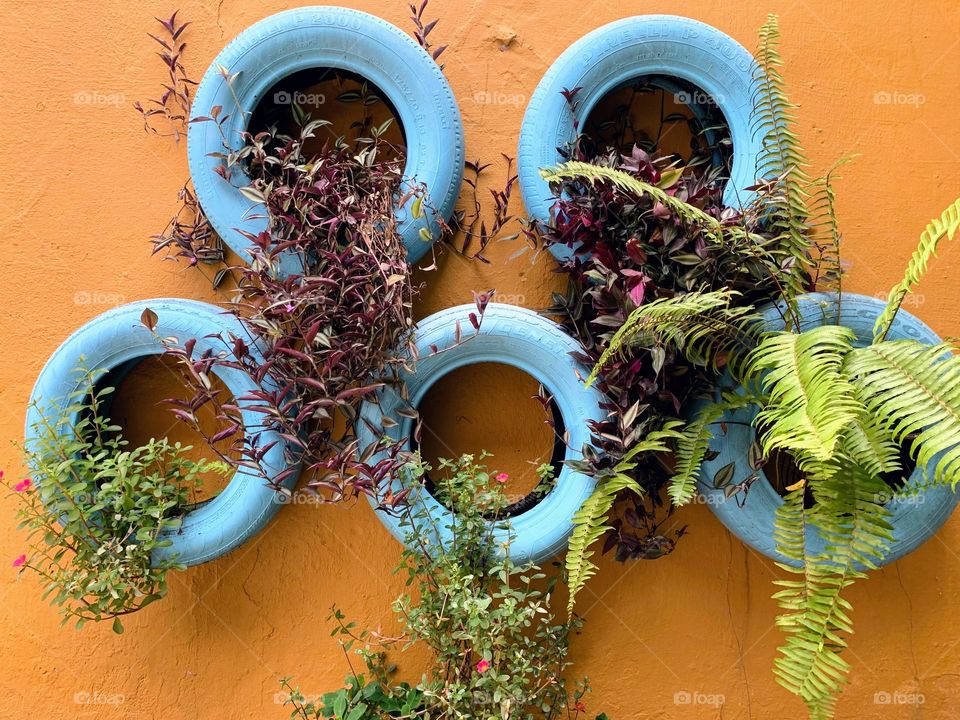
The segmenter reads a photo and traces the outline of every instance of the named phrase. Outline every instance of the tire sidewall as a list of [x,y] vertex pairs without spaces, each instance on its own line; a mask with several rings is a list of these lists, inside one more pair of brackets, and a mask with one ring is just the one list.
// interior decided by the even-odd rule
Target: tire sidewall
[[[476,309],[472,304],[454,307],[431,316],[417,325],[414,339],[420,355],[413,372],[401,374],[402,387],[383,388],[375,401],[364,402],[356,428],[361,452],[385,434],[397,441],[403,440],[408,451],[414,421],[396,413],[399,408],[417,406],[433,384],[457,368],[479,363],[499,363],[517,367],[537,379],[554,399],[570,434],[566,460],[582,459],[581,448],[591,442],[589,421],[600,421],[606,416],[601,408],[602,396],[595,388],[586,388],[582,380],[589,372],[569,355],[581,349],[577,341],[565,333],[561,327],[531,310],[492,302],[486,309],[479,334],[472,337],[467,315]],[[534,507],[498,525],[494,534],[499,544],[510,540],[510,557],[517,564],[542,561],[562,551],[573,529],[573,516],[594,489],[594,479],[563,464],[552,489]],[[424,513],[430,517],[429,531],[435,543],[447,544],[454,515],[420,485],[407,497],[412,517]],[[403,517],[380,510],[376,514],[395,537],[403,543],[410,528]],[[407,478],[393,477],[391,487],[395,494],[407,486]],[[457,320],[465,327],[463,344],[454,347]],[[379,431],[384,416],[394,420],[398,425]],[[430,345],[449,349],[431,355]],[[371,459],[372,463],[385,456],[381,454]]]
[[[217,105],[228,118],[221,126],[227,141],[235,149],[241,148],[249,115],[270,87],[283,78],[303,69],[326,67],[357,73],[379,87],[394,105],[403,127],[407,148],[405,182],[425,184],[430,202],[424,204],[425,216],[415,220],[407,207],[396,207],[399,228],[411,263],[418,261],[431,246],[419,237],[420,228],[427,228],[435,238],[439,233],[431,204],[445,220],[452,214],[463,176],[464,146],[462,123],[453,92],[434,60],[401,30],[374,15],[346,8],[317,6],[286,11],[271,16],[246,29],[221,51],[203,77],[193,102],[192,117],[208,117]],[[188,154],[191,176],[199,201],[215,230],[236,253],[249,262],[249,242],[237,228],[256,235],[268,228],[264,208],[242,197],[237,188],[250,182],[238,166],[229,184],[213,170],[222,161],[209,153],[224,153],[224,142],[215,122],[191,122],[188,134]],[[287,273],[303,271],[292,258],[281,258],[281,270]],[[229,84],[220,67],[235,75]]]
[[[736,41],[715,28],[692,19],[667,15],[651,15],[627,18],[606,25],[575,41],[548,69],[531,98],[522,122],[518,153],[518,172],[521,191],[528,213],[537,220],[548,222],[555,199],[538,171],[543,168],[555,166],[561,159],[558,150],[575,140],[574,117],[560,91],[578,87],[576,117],[581,127],[599,100],[609,92],[643,76],[663,75],[688,81],[713,97],[726,119],[733,144],[731,176],[724,191],[724,203],[730,206],[745,207],[755,196],[745,188],[755,185],[757,160],[762,148],[761,139],[752,130],[752,114],[756,83],[756,65],[750,53]],[[556,245],[549,249],[560,261],[572,257],[572,249]]]

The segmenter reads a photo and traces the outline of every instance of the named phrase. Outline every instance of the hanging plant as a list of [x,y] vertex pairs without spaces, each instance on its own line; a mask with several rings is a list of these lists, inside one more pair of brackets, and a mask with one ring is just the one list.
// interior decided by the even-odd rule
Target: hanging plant
[[78,368],[79,388],[65,403],[66,409],[61,419],[39,412],[40,421],[29,430],[30,440],[24,448],[24,464],[32,475],[16,482],[0,477],[21,502],[17,512],[19,527],[27,529],[28,549],[12,562],[22,573],[35,573],[45,584],[44,597],[60,609],[64,624],[72,621],[79,630],[86,622],[111,620],[114,632],[123,633],[122,617],[142,609],[167,594],[166,574],[171,570],[185,568],[168,555],[157,561],[154,552],[171,544],[169,536],[178,529],[191,497],[205,473],[227,474],[230,469],[226,463],[189,460],[189,448],[160,439],[132,448],[100,410],[113,388],[96,386],[96,373]]
[[[751,188],[760,198],[743,209],[723,206],[725,166],[714,161],[729,154],[722,148],[729,140],[718,126],[705,127],[702,120],[662,115],[659,127],[678,122],[690,123],[691,158],[658,153],[656,138],[647,138],[622,155],[622,132],[604,136],[614,147],[605,149],[583,133],[567,152],[568,161],[541,172],[556,198],[549,223],[533,222],[526,232],[530,242],[553,251],[569,281],[566,294],[555,294],[549,312],[558,315],[585,347],[579,359],[592,367],[610,346],[611,340],[636,308],[700,289],[737,289],[742,305],[772,300],[784,292],[801,292],[811,287],[809,251],[797,247],[779,227],[783,215],[773,204],[779,190],[773,183]],[[681,407],[712,382],[712,375],[670,347],[635,347],[611,357],[596,382],[607,398],[608,420],[593,428],[599,452],[578,464],[602,485],[618,474],[615,469],[643,437],[681,418]],[[663,495],[672,468],[662,451],[631,455],[630,488],[618,492],[602,551],[615,550],[616,560],[655,559],[670,553],[686,529],[669,522],[674,508]],[[588,525],[605,520],[606,512],[589,522],[584,516],[572,547],[583,549]],[[571,114],[576,112],[578,88],[565,92]],[[582,572],[583,552],[571,554],[571,567]],[[615,119],[610,126],[628,130],[631,139],[637,139],[633,127]]]
[[[871,302],[872,333],[861,329],[865,299],[840,294],[839,235],[830,180],[812,183],[803,171],[803,152],[791,128],[792,118],[781,75],[776,17],[772,15],[761,31],[760,60],[763,98],[758,107],[758,121],[768,136],[764,144],[792,169],[776,178],[775,191],[759,197],[756,211],[770,218],[769,227],[796,258],[777,304],[756,312],[736,290],[708,288],[657,300],[634,309],[599,359],[592,380],[601,377],[611,360],[649,347],[677,353],[701,369],[726,371],[725,380],[699,404],[685,425],[670,428],[676,470],[669,482],[669,494],[677,505],[691,501],[699,483],[749,509],[759,471],[777,454],[786,455],[798,471],[783,493],[770,528],[780,565],[795,577],[775,581],[782,614],[776,620],[787,636],[774,666],[778,682],[805,701],[811,718],[831,718],[850,666],[842,656],[852,625],[844,592],[855,580],[887,560],[894,543],[903,543],[903,516],[910,517],[910,497],[956,486],[960,478],[960,397],[957,392],[960,363],[952,343],[924,341],[913,326],[898,326],[903,301],[923,275],[940,242],[960,233],[960,199],[928,225],[901,281],[890,291],[887,303]],[[734,475],[747,464],[737,461],[718,469],[711,464],[726,426],[746,421],[757,437],[746,461],[753,470],[747,478]],[[833,292],[807,296],[793,292],[812,276]],[[858,332],[844,322],[844,304],[855,306]],[[955,497],[936,515],[941,523],[956,503]],[[919,538],[910,536],[898,554],[916,546]]]

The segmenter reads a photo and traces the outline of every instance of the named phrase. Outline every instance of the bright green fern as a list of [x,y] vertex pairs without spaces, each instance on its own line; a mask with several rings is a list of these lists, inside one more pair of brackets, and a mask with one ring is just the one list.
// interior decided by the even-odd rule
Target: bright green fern
[[960,198],[959,198],[945,210],[940,217],[931,221],[921,235],[920,241],[908,264],[903,280],[891,289],[885,309],[875,323],[874,340],[884,340],[905,297],[920,280],[927,270],[929,262],[935,255],[940,241],[945,238],[952,240],[960,228]]
[[661,430],[652,432],[628,452],[608,476],[599,478],[596,487],[590,496],[581,506],[573,517],[574,529],[570,539],[565,561],[569,591],[568,613],[572,613],[578,593],[597,570],[596,564],[592,561],[595,551],[589,548],[610,528],[605,522],[618,494],[629,489],[639,495],[644,491],[629,473],[636,467],[635,456],[644,453],[667,452],[669,448],[667,441],[679,437],[676,429],[682,422],[667,422]]

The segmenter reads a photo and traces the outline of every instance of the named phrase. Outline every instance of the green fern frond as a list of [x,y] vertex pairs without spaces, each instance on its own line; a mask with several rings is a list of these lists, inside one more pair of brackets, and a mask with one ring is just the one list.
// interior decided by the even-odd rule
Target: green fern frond
[[572,614],[577,595],[598,568],[592,560],[595,551],[589,548],[610,528],[605,522],[617,495],[621,492],[628,489],[640,496],[644,491],[629,474],[637,465],[632,458],[641,453],[665,452],[670,449],[666,441],[678,439],[677,428],[683,423],[672,421],[664,424],[662,429],[651,433],[642,441],[636,444],[607,477],[600,479],[592,494],[581,506],[573,517],[574,528],[568,546],[565,562],[569,590],[568,613]]
[[[843,445],[852,460],[866,471],[876,476],[901,471],[899,448],[891,435],[866,414],[859,414],[852,419],[843,439]],[[858,402],[863,403],[858,392]]]
[[906,295],[921,280],[927,269],[929,262],[936,254],[939,243],[945,238],[952,240],[960,228],[960,197],[939,216],[929,223],[921,235],[919,244],[909,262],[903,279],[891,289],[886,306],[874,325],[874,342],[884,341]]
[[880,427],[900,445],[912,437],[911,452],[916,458],[918,467],[925,467],[939,455],[931,481],[935,484],[949,484],[954,489],[960,479],[960,356],[952,355],[952,347],[948,342],[932,346],[910,340],[880,342],[851,352],[843,370],[856,382],[867,411]]
[[[837,695],[845,684],[849,666],[840,654],[846,647],[845,635],[852,634],[851,607],[841,593],[863,574],[862,568],[872,568],[889,546],[892,536],[889,513],[877,500],[877,494],[888,488],[882,480],[841,456],[837,470],[817,483],[817,502],[812,511],[803,510],[803,487],[788,494],[776,517],[776,534],[779,551],[798,566],[780,565],[800,578],[775,582],[784,589],[774,595],[783,611],[776,622],[788,635],[774,666],[778,683],[805,700],[811,718],[832,718]],[[824,554],[806,556],[805,536],[807,524],[815,524],[826,543]]]
[[761,441],[766,455],[775,449],[787,450],[793,454],[801,470],[826,472],[826,465],[834,456],[841,437],[861,408],[856,401],[853,385],[840,373],[844,355],[850,351],[855,335],[849,328],[832,325],[816,327],[799,334],[781,332],[768,334],[746,360],[747,377],[757,379],[767,395],[767,402],[756,418],[757,427],[762,428]]
[[662,298],[635,309],[614,335],[594,367],[587,381],[589,387],[609,361],[628,346],[675,348],[693,363],[715,367],[721,357],[735,361],[738,357],[745,356],[750,347],[750,339],[756,336],[752,328],[756,318],[751,307],[731,307],[730,302],[739,294],[729,290],[695,291],[669,298]]
[[810,256],[811,246],[808,203],[810,179],[806,171],[808,163],[795,130],[796,120],[794,113],[797,106],[789,101],[782,72],[783,61],[779,51],[780,37],[777,16],[771,13],[760,30],[754,84],[753,133],[761,137],[761,149],[757,163],[757,177],[773,180],[775,185],[774,191],[762,197],[762,212],[770,218],[770,228],[794,260],[788,279],[790,294],[802,292],[809,279],[812,264]]
[[724,396],[723,400],[706,405],[697,414],[680,432],[675,444],[674,455],[675,464],[674,473],[669,482],[668,493],[674,505],[681,506],[691,501],[694,496],[702,464],[714,436],[712,428],[726,413],[756,403],[756,398],[748,395],[730,394]]
[[638,196],[648,196],[661,203],[687,222],[718,231],[721,226],[720,222],[699,208],[669,194],[655,185],[642,181],[626,172],[612,168],[576,161],[568,161],[553,168],[540,170],[541,177],[549,183],[565,180],[582,180],[592,182],[609,182],[625,191]]
[[835,293],[839,295],[842,291],[842,271],[840,252],[842,238],[835,208],[836,194],[834,183],[837,178],[836,171],[856,156],[848,156],[837,161],[822,178],[817,179],[812,185],[815,189],[811,196],[810,209],[810,225],[815,239],[814,243],[818,253],[812,285],[816,290]]

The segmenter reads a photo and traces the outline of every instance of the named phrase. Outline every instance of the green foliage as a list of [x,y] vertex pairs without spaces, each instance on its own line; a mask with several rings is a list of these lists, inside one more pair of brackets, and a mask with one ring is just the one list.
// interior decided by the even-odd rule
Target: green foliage
[[747,358],[747,376],[758,379],[764,391],[764,405],[754,423],[763,429],[763,445],[767,452],[777,449],[790,451],[802,471],[813,470],[827,474],[827,465],[834,456],[842,435],[861,407],[855,402],[853,387],[841,373],[842,358],[850,351],[855,335],[849,328],[826,324],[798,334],[788,332],[768,333]]
[[695,291],[671,297],[657,299],[636,309],[618,330],[594,367],[587,381],[588,386],[594,382],[604,366],[616,355],[625,351],[628,346],[670,348],[683,353],[691,362],[716,369],[721,361],[749,346],[749,341],[753,334],[751,325],[756,319],[752,307],[732,307],[730,303],[739,294],[728,290]]
[[611,182],[625,191],[641,196],[649,196],[661,203],[687,222],[703,226],[710,229],[719,230],[720,222],[699,208],[676,197],[657,185],[643,181],[624,171],[612,168],[579,161],[568,161],[550,169],[541,169],[540,173],[542,178],[549,183],[558,182],[565,179],[585,180],[591,182],[605,181]]
[[[762,458],[779,449],[793,457],[804,476],[790,491],[776,516],[775,537],[779,551],[788,562],[781,566],[798,577],[776,582],[782,588],[775,596],[783,611],[777,622],[787,635],[774,668],[779,683],[805,700],[812,718],[830,718],[849,666],[841,655],[852,626],[843,590],[881,560],[893,537],[885,502],[892,493],[882,476],[900,471],[899,448],[907,444],[919,467],[934,469],[925,486],[956,485],[960,477],[960,360],[949,343],[928,346],[914,341],[877,339],[867,347],[855,348],[853,331],[831,323],[798,333],[789,325],[785,330],[761,332],[749,324],[750,313],[738,311],[732,322],[718,324],[718,314],[727,311],[728,294],[704,293],[678,297],[637,308],[610,343],[615,353],[634,343],[680,351],[699,364],[722,355],[747,385],[742,397],[728,393],[719,401],[707,403],[674,439],[675,473],[668,490],[675,505],[692,499],[699,470],[710,444],[711,430],[735,405],[752,403],[761,408],[755,417]],[[812,552],[806,543],[807,531],[814,528],[826,543],[823,552]],[[812,492],[814,507],[804,509],[805,494]]]
[[180,526],[183,509],[204,473],[212,471],[227,473],[228,467],[222,462],[193,462],[184,455],[191,449],[162,439],[131,449],[118,433],[122,430],[100,415],[100,405],[113,388],[105,388],[94,393],[94,375],[79,370],[84,375],[79,390],[71,395],[64,413],[53,420],[41,412],[42,421],[31,429],[33,437],[24,451],[25,463],[32,474],[31,480],[8,484],[22,502],[18,510],[19,527],[28,529],[29,548],[20,569],[37,574],[45,583],[44,597],[61,610],[64,623],[75,620],[78,628],[88,621],[112,620],[115,632],[124,631],[119,617],[136,611],[166,595],[166,571],[182,567],[174,561],[150,562],[153,551],[171,544],[160,536]]
[[[437,498],[453,511],[448,544],[437,548],[435,521],[421,510],[407,510],[408,545],[397,571],[410,589],[394,601],[393,610],[405,629],[401,637],[387,638],[370,631],[359,631],[334,609],[335,630],[352,669],[343,688],[310,701],[284,679],[283,686],[290,694],[287,701],[294,708],[291,717],[303,720],[368,720],[394,718],[537,720],[560,717],[584,718],[582,699],[588,689],[585,680],[571,687],[562,675],[569,667],[569,636],[581,623],[556,621],[550,602],[556,581],[534,565],[516,566],[494,533],[508,520],[490,522],[508,506],[507,500],[486,469],[467,454],[456,461],[440,460],[440,478],[435,478]],[[395,667],[386,660],[389,646],[422,644],[429,649],[432,663],[416,685],[392,681]],[[407,468],[414,482],[431,469],[419,462]],[[350,657],[360,655],[365,670],[355,672]]]
[[960,356],[952,355],[952,346],[947,343],[931,346],[908,340],[880,342],[854,351],[846,359],[845,372],[858,382],[867,412],[883,432],[900,444],[911,440],[911,448],[919,467],[925,467],[942,453],[935,465],[933,483],[948,484],[955,489],[960,478]]
[[709,450],[710,441],[714,438],[713,428],[727,412],[753,404],[757,401],[752,395],[746,394],[731,393],[725,395],[720,401],[708,403],[681,429],[675,444],[674,455],[675,462],[674,471],[668,487],[668,494],[674,505],[679,506],[689,503],[693,499],[702,464]]
[[930,260],[935,256],[940,241],[945,238],[952,240],[960,228],[960,197],[944,211],[940,217],[932,220],[921,234],[920,241],[907,266],[903,280],[891,289],[885,309],[875,323],[874,332],[874,340],[884,340],[905,297],[915,285],[919,283],[926,271]]
[[[927,227],[900,283],[891,290],[887,306],[876,322],[872,345],[854,349],[854,332],[838,325],[825,325],[801,332],[796,315],[795,297],[815,279],[829,288],[839,288],[841,235],[834,211],[833,176],[839,162],[821,180],[811,181],[805,172],[806,160],[794,130],[793,106],[785,94],[776,18],[772,14],[760,33],[755,124],[764,141],[758,174],[769,179],[752,211],[766,220],[788,257],[782,262],[790,277],[781,287],[787,320],[785,330],[758,333],[749,310],[730,308],[731,292],[695,292],[649,303],[634,310],[613,338],[591,375],[591,381],[620,353],[631,347],[681,352],[691,363],[716,367],[723,363],[745,387],[740,399],[729,393],[705,406],[674,437],[675,473],[668,490],[675,505],[692,499],[699,470],[709,448],[712,426],[724,420],[732,402],[755,404],[760,463],[774,451],[786,451],[800,467],[802,479],[790,487],[775,520],[775,541],[793,578],[777,581],[781,614],[777,622],[787,635],[774,668],[779,683],[805,700],[812,718],[832,718],[837,694],[845,684],[848,664],[841,655],[852,627],[849,605],[842,592],[882,559],[893,537],[886,502],[892,491],[884,476],[900,472],[900,448],[907,445],[919,468],[932,469],[924,487],[960,482],[960,359],[949,342],[930,347],[914,341],[886,341],[886,336],[905,296],[921,278],[943,237],[952,239],[960,229],[960,199]],[[824,540],[823,550],[812,550],[806,539],[813,530]],[[738,235],[724,228],[726,241],[752,237],[745,226]],[[593,497],[588,518],[604,507]],[[813,506],[805,509],[804,498],[813,496]],[[688,213],[684,219],[710,224]],[[767,245],[767,258],[778,255]]]
[[770,179],[774,184],[774,191],[763,197],[764,209],[770,218],[771,228],[778,236],[783,246],[789,250],[794,262],[791,275],[791,290],[795,293],[800,292],[809,281],[811,240],[810,213],[808,206],[810,179],[806,171],[808,163],[795,130],[796,121],[794,113],[796,106],[788,99],[785,81],[782,74],[783,61],[779,51],[780,36],[777,16],[771,13],[759,32],[753,118],[753,132],[761,137],[762,147],[757,166],[757,177]]
[[834,187],[837,170],[854,158],[846,157],[835,163],[822,178],[813,183],[814,188],[810,200],[810,225],[813,232],[812,238],[817,254],[811,285],[819,290],[840,293],[842,289],[842,271],[840,253],[842,236],[835,210],[836,193]]
[[581,506],[573,517],[574,529],[570,539],[565,561],[569,589],[568,614],[572,614],[577,595],[598,568],[592,561],[595,551],[589,548],[609,529],[605,522],[617,495],[626,490],[639,494],[643,492],[639,485],[629,474],[636,464],[633,458],[642,453],[666,452],[670,449],[665,441],[680,438],[676,428],[683,423],[675,421],[666,423],[661,430],[652,432],[634,446],[615,467],[606,474],[597,477],[597,484],[591,495]]

